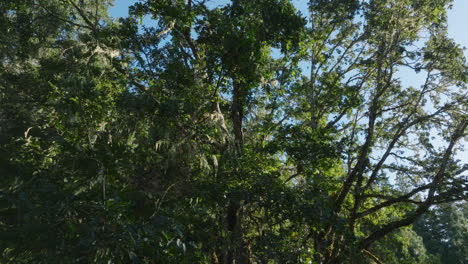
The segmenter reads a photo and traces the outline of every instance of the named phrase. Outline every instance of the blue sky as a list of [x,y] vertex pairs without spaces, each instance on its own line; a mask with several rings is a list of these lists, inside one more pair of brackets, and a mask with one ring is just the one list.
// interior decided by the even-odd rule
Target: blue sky
[[[455,0],[453,7],[448,13],[449,25],[448,29],[450,37],[452,37],[456,42],[465,47],[468,47],[468,0]],[[122,17],[128,15],[128,6],[137,1],[135,0],[115,0],[114,7],[109,11],[113,17]],[[306,10],[307,5],[307,1],[303,0],[293,0],[293,3],[301,10]],[[226,0],[216,0],[212,2],[226,2]],[[465,55],[468,56],[468,50],[465,50]]]
[[[450,38],[451,37],[458,43],[465,47],[468,47],[468,0],[455,0],[453,8],[448,12],[449,25],[448,30]],[[465,50],[465,56],[468,56],[468,50]]]

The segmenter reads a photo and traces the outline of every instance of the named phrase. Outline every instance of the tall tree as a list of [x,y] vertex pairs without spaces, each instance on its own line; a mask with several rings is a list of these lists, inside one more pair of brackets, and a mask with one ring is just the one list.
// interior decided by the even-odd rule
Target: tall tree
[[[4,175],[0,192],[0,222],[2,263],[130,263],[340,263],[392,261],[425,262],[422,246],[406,247],[403,237],[422,244],[418,236],[404,227],[413,224],[434,205],[466,199],[466,167],[454,158],[467,134],[467,67],[461,48],[447,36],[446,13],[450,0],[351,0],[310,0],[308,14],[301,14],[289,0],[233,0],[217,7],[217,1],[173,0],[140,0],[130,7],[129,17],[113,20],[108,17],[109,1],[54,0],[50,1],[3,1],[0,5],[2,29],[0,52],[0,172]],[[400,77],[402,71],[424,76],[424,83],[407,87]],[[389,254],[388,248],[397,248],[399,253]],[[302,69],[305,64],[310,68],[306,75]]]
[[442,205],[438,206],[425,215],[415,224],[414,229],[423,239],[427,250],[440,259],[440,263],[463,263],[467,261],[467,250],[465,245],[468,241],[467,231],[468,227],[468,222],[467,207],[466,203],[458,204]]

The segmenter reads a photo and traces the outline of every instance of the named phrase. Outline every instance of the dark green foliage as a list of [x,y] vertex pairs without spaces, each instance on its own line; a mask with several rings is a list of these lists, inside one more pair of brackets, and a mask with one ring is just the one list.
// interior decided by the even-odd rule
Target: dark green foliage
[[440,263],[455,264],[466,262],[468,254],[466,246],[468,242],[467,221],[467,206],[465,202],[461,204],[445,205],[436,207],[428,214],[415,224],[414,229],[422,238],[425,246],[429,252],[434,255],[434,258],[439,260]]
[[[361,1],[309,1],[309,14],[301,14],[289,0],[233,0],[220,8],[207,1],[137,1],[130,9],[129,17],[112,20],[107,13],[111,2],[86,0],[16,1],[0,1],[0,241],[0,263],[379,263],[464,263],[466,256],[466,213],[457,207],[466,208],[466,168],[454,157],[466,138],[467,116],[466,63],[460,47],[447,37],[445,11],[450,1],[383,0]],[[417,87],[404,87],[396,73],[402,69],[426,75],[426,81]],[[422,44],[423,30],[430,38]]]

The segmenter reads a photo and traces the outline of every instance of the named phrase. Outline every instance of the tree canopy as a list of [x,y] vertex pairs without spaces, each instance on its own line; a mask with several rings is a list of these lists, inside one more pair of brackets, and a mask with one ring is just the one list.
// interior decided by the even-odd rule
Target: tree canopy
[[[298,11],[291,0],[230,0],[223,6],[209,0],[140,0],[131,5],[128,17],[113,19],[108,13],[112,0],[1,0],[0,9],[0,263],[398,263],[464,263],[466,257],[468,165],[457,159],[467,138],[468,114],[468,66],[461,47],[447,36],[447,11],[451,0],[309,0],[307,13]],[[422,84],[407,85],[402,72],[422,78]]]

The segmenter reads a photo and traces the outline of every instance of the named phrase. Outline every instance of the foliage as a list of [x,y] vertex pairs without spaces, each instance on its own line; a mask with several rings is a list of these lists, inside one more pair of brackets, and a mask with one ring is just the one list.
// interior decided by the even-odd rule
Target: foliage
[[[0,2],[0,214],[0,263],[369,263],[373,262],[400,263],[462,263],[466,252],[466,213],[443,204],[466,200],[468,167],[455,158],[467,137],[467,66],[461,48],[447,36],[446,13],[450,0],[352,0],[309,0],[309,14],[300,13],[289,0],[234,0],[219,6],[209,0],[150,0],[134,2],[127,17],[113,20],[107,13],[112,1],[72,0],[4,0]],[[424,76],[421,85],[407,86],[401,77],[403,72]]]
[[466,202],[459,204],[443,205],[435,208],[429,213],[424,216],[415,224],[414,229],[423,239],[426,248],[440,259],[440,263],[466,263],[468,254],[466,246],[465,246],[468,241],[467,231],[468,225],[467,205]]

